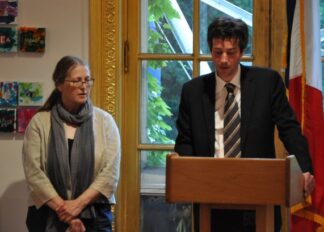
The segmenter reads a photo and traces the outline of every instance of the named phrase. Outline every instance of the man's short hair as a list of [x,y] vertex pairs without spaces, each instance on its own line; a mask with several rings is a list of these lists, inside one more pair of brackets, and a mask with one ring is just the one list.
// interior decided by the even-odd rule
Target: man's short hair
[[208,26],[208,30],[207,39],[210,50],[211,52],[212,48],[213,39],[220,39],[224,40],[231,39],[238,40],[240,50],[242,51],[246,48],[248,41],[248,27],[246,23],[240,19],[233,18],[227,17],[218,17]]

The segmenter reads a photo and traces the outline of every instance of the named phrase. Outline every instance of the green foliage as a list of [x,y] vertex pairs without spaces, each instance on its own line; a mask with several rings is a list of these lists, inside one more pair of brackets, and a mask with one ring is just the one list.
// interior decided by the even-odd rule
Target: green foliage
[[149,16],[149,20],[152,21],[158,22],[159,20],[165,16],[166,16],[170,19],[175,18],[179,18],[179,15],[177,11],[173,9],[171,4],[170,0],[149,0],[148,7]]
[[166,165],[166,156],[167,152],[157,151],[152,151],[148,154],[147,159],[147,161],[146,166],[151,167],[165,167]]
[[[173,142],[167,135],[167,132],[172,130],[171,126],[165,122],[167,118],[171,118],[172,114],[169,107],[161,96],[161,93],[163,89],[158,80],[149,73],[148,74],[148,90],[147,121],[147,136],[150,143],[154,143],[169,144]],[[148,18],[150,25],[148,36],[148,52],[153,53],[159,53],[163,54],[171,52],[170,46],[166,40],[164,34],[160,33],[159,28],[163,28],[166,32],[167,30],[171,31],[171,28],[165,19],[166,16],[168,19],[179,18],[178,12],[172,8],[170,0],[149,0],[148,9]],[[165,154],[161,151],[153,151],[148,155],[147,166],[165,166]],[[160,70],[168,65],[168,61],[162,60],[148,60],[148,69]]]
[[[167,19],[179,18],[179,15],[177,11],[173,9],[170,0],[149,0],[148,11],[149,14],[148,19],[151,26],[149,30],[148,40],[149,48],[148,48],[150,53],[167,53],[171,52],[170,48],[164,36],[158,30],[159,26],[160,27],[166,30],[171,30],[170,25],[166,22],[165,17],[169,18]],[[152,28],[153,26],[154,24],[154,28]]]
[[171,115],[170,108],[161,97],[161,92],[162,88],[159,84],[156,78],[155,79],[150,73],[148,76],[148,101],[147,110],[148,114],[147,121],[147,128],[148,138],[151,143],[168,143],[173,142],[166,135],[166,131],[173,129],[167,124],[163,120],[164,117],[170,117]]

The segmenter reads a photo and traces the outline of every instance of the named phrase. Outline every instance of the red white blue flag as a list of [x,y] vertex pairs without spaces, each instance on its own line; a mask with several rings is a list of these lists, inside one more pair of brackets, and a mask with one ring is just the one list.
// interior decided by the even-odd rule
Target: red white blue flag
[[308,203],[293,207],[291,211],[292,214],[290,231],[297,232],[317,232],[324,231],[324,120],[323,107],[322,84],[321,43],[320,45],[320,5],[319,0],[287,0],[288,32],[288,43],[287,62],[288,66],[286,79],[289,90],[289,100],[296,113],[298,119],[301,124],[303,133],[308,141],[313,164],[316,183],[315,189]]

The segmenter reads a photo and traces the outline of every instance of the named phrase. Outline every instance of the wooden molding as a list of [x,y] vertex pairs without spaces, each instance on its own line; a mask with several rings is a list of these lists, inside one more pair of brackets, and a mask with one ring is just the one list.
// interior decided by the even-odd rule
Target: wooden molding
[[[89,0],[89,26],[90,40],[89,38],[90,64],[91,74],[95,81],[93,86],[91,95],[93,103],[97,106],[110,113],[114,118],[121,131],[121,79],[122,75],[121,68],[121,45],[121,35],[120,24],[121,26],[120,0],[97,0],[93,1]],[[112,207],[112,211],[115,216],[115,219],[113,225],[113,231],[117,231],[120,219],[120,210],[118,206],[122,200],[118,198],[117,205]],[[119,196],[121,191],[119,187],[116,195]]]
[[95,81],[92,91],[92,99],[94,104],[112,114],[116,121],[120,123],[120,114],[119,110],[120,106],[119,101],[120,89],[120,79],[116,78],[120,76],[120,32],[119,28],[120,23],[119,2],[118,0],[103,0],[99,1],[89,1],[90,15],[90,41],[90,63],[91,73]]

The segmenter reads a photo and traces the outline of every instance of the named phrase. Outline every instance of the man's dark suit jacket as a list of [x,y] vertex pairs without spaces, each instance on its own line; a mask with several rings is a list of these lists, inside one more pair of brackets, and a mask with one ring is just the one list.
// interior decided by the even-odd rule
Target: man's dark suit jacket
[[[285,91],[285,86],[279,74],[275,71],[270,69],[255,67],[248,67],[241,65],[241,158],[275,158],[274,131],[276,125],[278,129],[280,138],[288,152],[295,155],[299,164],[304,172],[308,171],[312,172],[312,166],[306,139],[302,136],[300,126],[296,119],[295,115],[289,104]],[[185,156],[202,156],[213,157],[215,150],[215,95],[216,81],[215,72],[195,78],[184,84],[182,91],[177,122],[178,135],[176,139],[175,152]]]

